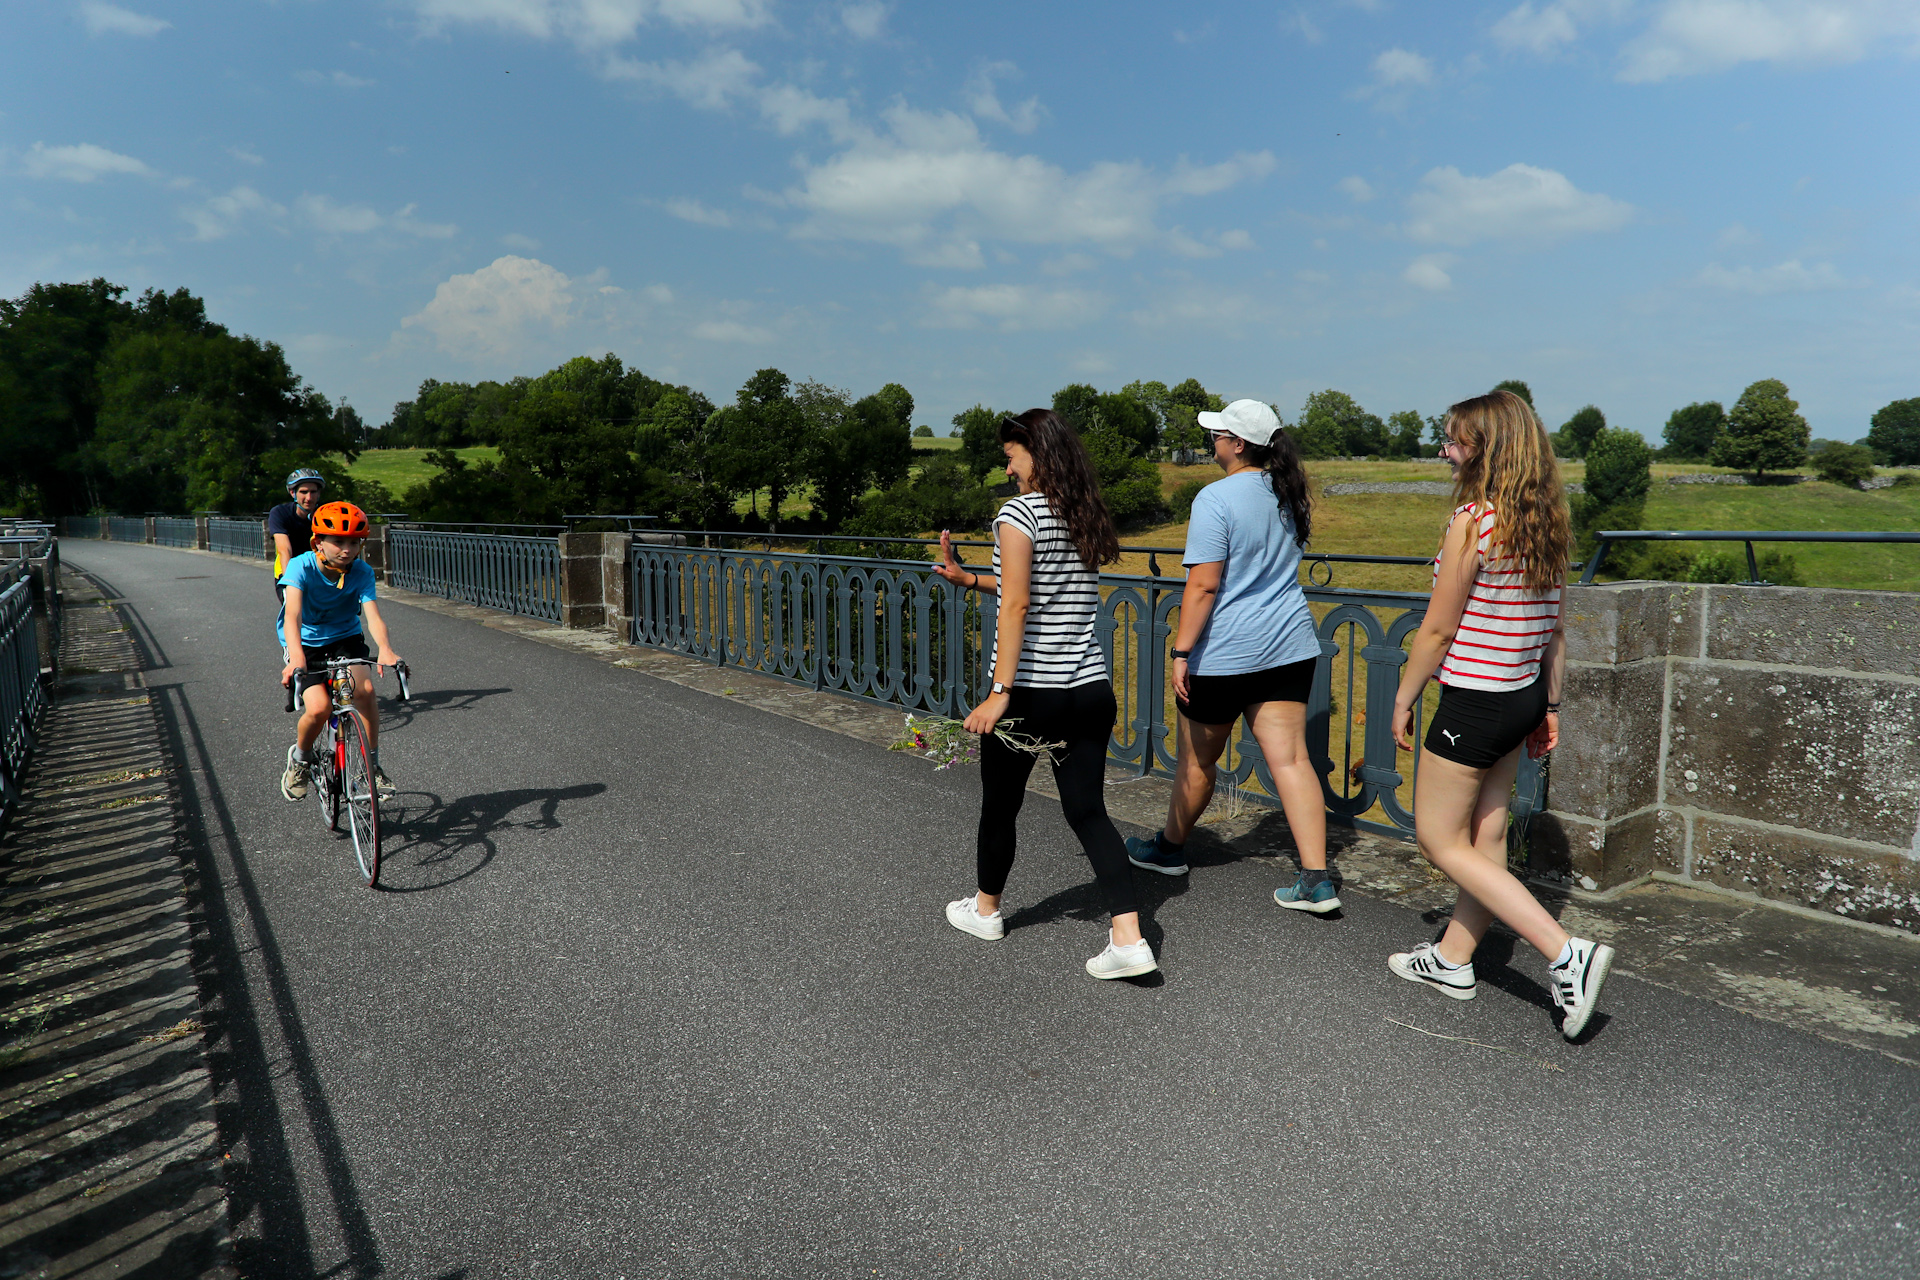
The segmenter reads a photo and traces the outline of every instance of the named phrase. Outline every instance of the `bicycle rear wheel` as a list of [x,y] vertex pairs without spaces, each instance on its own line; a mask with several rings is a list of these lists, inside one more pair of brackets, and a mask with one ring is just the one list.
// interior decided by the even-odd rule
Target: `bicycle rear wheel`
[[377,885],[381,854],[381,822],[366,722],[358,710],[351,709],[340,714],[339,739],[343,762],[340,779],[359,866],[369,889]]

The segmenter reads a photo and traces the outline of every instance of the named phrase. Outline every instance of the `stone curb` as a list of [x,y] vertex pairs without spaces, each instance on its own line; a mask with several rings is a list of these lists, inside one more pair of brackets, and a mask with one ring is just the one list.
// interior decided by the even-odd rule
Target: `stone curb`
[[63,662],[69,673],[45,728],[16,822],[0,855],[0,939],[8,981],[0,989],[5,1041],[0,1060],[0,1277],[103,1277],[137,1273],[182,1277],[231,1277],[230,1238],[220,1143],[196,974],[176,772],[142,678],[139,654],[123,622],[96,585],[71,568],[63,590],[67,612]]

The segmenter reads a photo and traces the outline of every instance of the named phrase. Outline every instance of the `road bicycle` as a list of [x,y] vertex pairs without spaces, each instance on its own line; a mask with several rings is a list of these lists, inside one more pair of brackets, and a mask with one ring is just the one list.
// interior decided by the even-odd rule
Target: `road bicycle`
[[[377,665],[369,659],[339,658],[326,661],[331,710],[313,749],[312,781],[327,829],[338,832],[341,809],[345,807],[358,864],[367,888],[377,887],[380,868],[382,837],[378,789],[375,785],[369,731],[363,714],[352,703],[354,685],[352,667]],[[293,713],[306,685],[316,682],[302,675],[288,686],[286,710]],[[404,661],[393,666],[403,704],[410,698],[409,671]]]

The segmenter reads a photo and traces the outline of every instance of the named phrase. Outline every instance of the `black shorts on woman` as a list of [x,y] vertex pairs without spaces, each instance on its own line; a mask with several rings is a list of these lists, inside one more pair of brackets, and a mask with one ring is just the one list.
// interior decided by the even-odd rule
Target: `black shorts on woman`
[[1547,680],[1544,673],[1522,688],[1505,691],[1490,691],[1443,684],[1440,700],[1424,740],[1425,748],[1441,758],[1475,769],[1489,769],[1521,745],[1545,719],[1547,708]]
[[1212,726],[1229,726],[1257,705],[1273,701],[1307,703],[1319,659],[1307,658],[1263,670],[1227,675],[1188,675],[1189,695],[1185,698],[1175,697],[1179,713],[1194,724]]

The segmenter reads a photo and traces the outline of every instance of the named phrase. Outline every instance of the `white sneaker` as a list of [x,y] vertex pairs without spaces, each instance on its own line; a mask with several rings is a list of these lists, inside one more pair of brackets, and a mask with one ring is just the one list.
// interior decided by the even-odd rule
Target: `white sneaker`
[[1392,954],[1387,960],[1391,971],[1402,978],[1429,986],[1450,998],[1463,1001],[1475,998],[1477,987],[1475,974],[1471,961],[1454,969],[1441,963],[1434,942],[1423,942],[1409,952]]
[[297,760],[295,747],[289,746],[286,764],[281,781],[281,789],[284,798],[292,803],[303,800],[309,793],[311,764]]
[[1090,976],[1099,979],[1114,979],[1137,976],[1156,970],[1158,966],[1153,952],[1146,939],[1124,946],[1114,943],[1111,939],[1102,953],[1088,960],[1085,967]]
[[946,918],[952,926],[984,940],[1000,940],[1004,938],[1004,923],[1001,913],[997,910],[990,915],[983,916],[978,912],[977,899],[973,894],[946,905]]
[[1573,954],[1568,964],[1561,967],[1549,967],[1548,972],[1554,1003],[1563,1010],[1562,1034],[1569,1041],[1575,1040],[1588,1023],[1615,955],[1613,947],[1580,938],[1571,938],[1570,943]]

